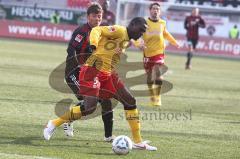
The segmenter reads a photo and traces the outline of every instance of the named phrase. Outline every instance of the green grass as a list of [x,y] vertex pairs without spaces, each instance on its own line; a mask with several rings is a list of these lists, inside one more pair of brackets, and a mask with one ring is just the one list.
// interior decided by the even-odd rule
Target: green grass
[[[152,144],[158,147],[159,151],[153,152],[139,151],[135,150],[126,156],[121,156],[121,158],[173,159],[235,159],[240,158],[240,77],[239,69],[240,65],[238,60],[227,60],[214,58],[198,57],[194,57],[193,62],[193,69],[190,71],[184,71],[185,56],[168,55],[166,61],[170,71],[166,76],[165,79],[173,84],[173,89],[162,96],[163,105],[160,110],[145,106],[149,99],[146,97],[137,97],[137,102],[142,113],[142,134],[144,138],[153,141]],[[48,43],[0,39],[0,128],[0,158],[8,159],[17,158],[36,158],[40,156],[47,158],[81,159],[86,158],[120,158],[112,152],[111,145],[102,141],[103,137],[103,125],[100,117],[84,121],[75,122],[75,134],[74,138],[66,138],[61,127],[57,130],[51,141],[44,141],[42,137],[42,131],[44,126],[48,120],[56,117],[55,112],[55,104],[62,99],[71,98],[77,101],[72,94],[67,94],[61,93],[51,88],[49,84],[49,75],[54,69],[65,60],[66,52],[66,44]],[[127,123],[123,118],[123,110],[121,104],[114,110],[114,135],[120,135],[122,134],[131,136]],[[129,77],[143,74],[141,63],[142,57],[140,53],[128,52],[128,64],[121,67],[123,70],[132,69],[131,64],[135,66],[134,61],[139,64],[138,71],[128,73]],[[139,89],[145,88],[141,82],[145,80],[142,76],[126,80],[126,82],[132,86],[139,84],[135,87]],[[172,117],[178,115],[177,119]],[[168,115],[168,119],[163,117]]]

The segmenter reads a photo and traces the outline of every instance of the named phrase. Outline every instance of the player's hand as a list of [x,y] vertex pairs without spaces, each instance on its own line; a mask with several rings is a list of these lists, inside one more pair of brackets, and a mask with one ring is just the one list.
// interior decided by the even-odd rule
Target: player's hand
[[118,47],[115,51],[115,53],[119,55],[123,53],[123,49],[119,48]]
[[145,51],[143,50],[147,48],[144,42],[142,41],[141,40],[139,47],[140,50]]
[[176,47],[179,49],[182,47],[179,43],[178,41],[176,44]]

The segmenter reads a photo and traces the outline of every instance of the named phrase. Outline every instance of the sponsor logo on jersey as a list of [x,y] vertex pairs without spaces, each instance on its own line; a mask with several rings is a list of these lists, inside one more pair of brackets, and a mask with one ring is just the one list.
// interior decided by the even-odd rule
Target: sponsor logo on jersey
[[117,30],[113,27],[115,26],[110,26],[108,27],[109,31],[109,32],[113,32]]
[[75,41],[79,42],[80,43],[83,38],[83,36],[79,34],[77,34],[76,38],[75,36]]

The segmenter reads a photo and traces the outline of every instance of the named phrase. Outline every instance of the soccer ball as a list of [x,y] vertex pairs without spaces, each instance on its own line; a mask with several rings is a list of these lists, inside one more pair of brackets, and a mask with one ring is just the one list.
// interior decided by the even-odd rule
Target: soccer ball
[[132,142],[130,138],[124,135],[119,135],[121,136],[118,136],[113,140],[112,145],[112,149],[115,154],[121,155],[125,155],[129,153],[132,148]]

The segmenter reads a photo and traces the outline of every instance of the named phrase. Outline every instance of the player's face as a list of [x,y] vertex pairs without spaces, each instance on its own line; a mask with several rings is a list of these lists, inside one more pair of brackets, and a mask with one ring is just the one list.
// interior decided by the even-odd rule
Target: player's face
[[160,16],[161,12],[161,10],[159,6],[155,5],[154,4],[150,10],[150,15],[151,19],[156,20],[158,20]]
[[95,14],[97,13],[90,13],[87,18],[88,19],[88,23],[91,27],[95,27],[100,25],[102,21],[102,12],[98,12],[100,13]]
[[199,10],[200,9],[197,8],[193,9],[192,14],[194,16],[198,16],[199,14]]
[[146,27],[148,26],[144,25],[144,26],[139,25],[137,26],[132,27],[131,36],[130,38],[136,40],[140,38],[146,31]]

